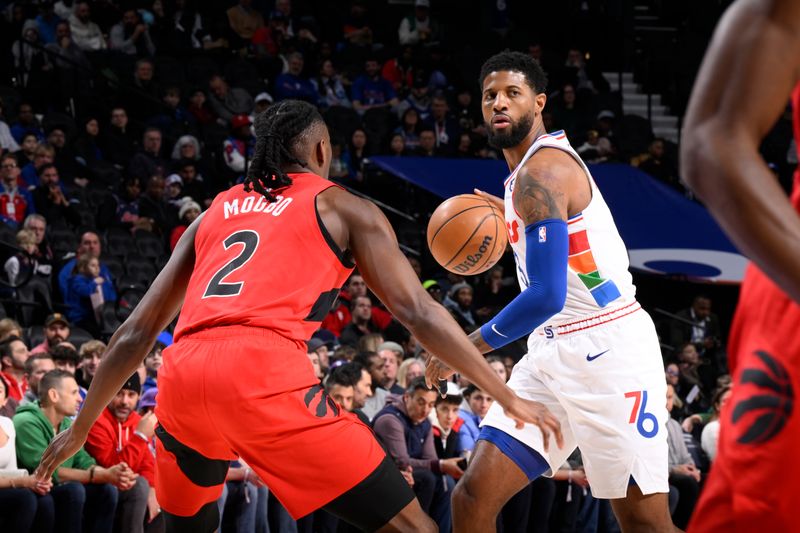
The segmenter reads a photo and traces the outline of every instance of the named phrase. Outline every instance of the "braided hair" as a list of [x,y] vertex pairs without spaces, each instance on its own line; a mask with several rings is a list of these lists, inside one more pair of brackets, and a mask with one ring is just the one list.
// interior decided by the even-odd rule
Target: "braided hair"
[[324,121],[315,106],[298,100],[284,100],[270,107],[255,118],[256,143],[253,158],[243,183],[245,191],[249,192],[254,190],[262,195],[270,202],[277,200],[271,191],[291,185],[292,179],[280,168],[284,165],[291,164],[306,166],[306,162],[300,160],[292,153],[296,144],[313,124]]

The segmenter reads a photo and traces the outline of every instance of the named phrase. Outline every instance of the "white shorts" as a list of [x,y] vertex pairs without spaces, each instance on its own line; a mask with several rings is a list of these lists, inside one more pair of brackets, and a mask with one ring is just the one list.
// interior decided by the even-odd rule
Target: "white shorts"
[[548,452],[544,452],[542,435],[539,427],[528,423],[519,431],[497,402],[492,406],[481,425],[499,429],[541,454],[550,466],[549,476],[560,468],[576,446],[580,448],[584,465],[593,495],[598,498],[612,499],[625,497],[631,476],[644,494],[668,491],[668,464],[666,383],[658,338],[651,317],[636,304],[608,313],[609,321],[598,320],[583,322],[564,333],[565,328],[539,328],[529,339],[529,351],[514,368],[508,384],[520,397],[543,403],[560,420],[565,446],[560,450],[551,436]]

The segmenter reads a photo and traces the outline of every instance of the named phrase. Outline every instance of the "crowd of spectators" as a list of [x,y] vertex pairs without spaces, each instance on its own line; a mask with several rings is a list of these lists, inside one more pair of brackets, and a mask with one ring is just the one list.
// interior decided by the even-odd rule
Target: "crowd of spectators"
[[[252,117],[284,98],[311,101],[321,109],[332,133],[332,179],[357,190],[370,190],[369,155],[471,158],[500,158],[487,143],[474,69],[460,69],[447,39],[447,13],[437,9],[437,1],[417,0],[395,8],[391,21],[377,3],[349,0],[337,8],[294,6],[292,1],[203,3],[186,0],[135,2],[64,0],[5,3],[0,28],[9,55],[0,86],[0,241],[13,245],[0,254],[4,265],[0,331],[0,530],[11,531],[89,530],[156,531],[164,527],[153,489],[153,436],[161,351],[173,341],[166,331],[93,428],[86,446],[47,482],[36,482],[31,474],[50,439],[70,424],[102,359],[106,341],[140,299],[184,231],[220,191],[241,180],[253,152]],[[450,523],[449,496],[475,444],[479,425],[493,399],[461,378],[440,398],[424,387],[424,350],[370,292],[361,276],[353,274],[307,348],[312,366],[332,399],[370,425],[431,516],[447,531]],[[720,405],[727,399],[726,363],[720,328],[707,297],[698,297],[661,336],[665,346],[665,377],[669,383],[671,502],[676,524],[685,526],[714,452]],[[550,80],[544,119],[548,131],[563,129],[586,162],[629,161],[664,182],[680,188],[668,142],[653,138],[649,125],[623,115],[619,99],[583,48],[560,49],[532,40],[520,47],[546,67]],[[592,499],[578,452],[550,479],[541,479],[513,499],[499,518],[505,531],[592,530],[612,520],[607,503]],[[516,281],[499,266],[473,280],[423,266],[414,256],[408,257],[422,284],[468,334],[495,315],[517,293]],[[232,463],[220,507],[224,530],[263,531],[269,515],[273,531],[331,531],[337,520],[323,511],[294,522],[246,463]],[[492,368],[506,381],[522,351],[518,345],[488,357]]]

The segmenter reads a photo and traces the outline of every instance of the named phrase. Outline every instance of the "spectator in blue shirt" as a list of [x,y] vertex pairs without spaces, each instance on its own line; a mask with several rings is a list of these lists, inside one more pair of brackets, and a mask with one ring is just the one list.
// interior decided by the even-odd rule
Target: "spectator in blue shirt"
[[287,72],[281,74],[276,78],[275,85],[275,95],[277,100],[292,99],[302,100],[316,105],[319,99],[319,94],[312,83],[310,79],[302,75],[304,64],[304,60],[302,54],[297,51],[289,55]]
[[[101,257],[102,247],[98,234],[91,231],[86,231],[82,236],[77,251],[76,256],[80,256],[87,253],[97,258]],[[59,288],[63,297],[65,303],[69,304],[72,297],[69,293],[69,277],[74,274],[76,268],[77,258],[73,257],[63,266],[58,275]],[[111,274],[106,264],[100,263],[100,275],[108,280],[112,280]]]
[[41,41],[45,44],[55,43],[56,38],[56,27],[63,20],[54,13],[54,7],[53,2],[41,2],[39,5],[40,14],[35,19],[38,28]]
[[379,108],[394,107],[398,105],[398,99],[390,81],[382,77],[380,65],[376,58],[369,58],[365,64],[365,73],[358,77],[353,84],[352,89],[352,96],[353,106],[355,110],[362,114],[370,109]]
[[100,329],[100,311],[104,303],[116,301],[117,296],[110,277],[101,276],[100,263],[98,258],[86,253],[77,258],[77,272],[68,278],[69,295],[67,315],[70,321],[92,333],[98,334]]

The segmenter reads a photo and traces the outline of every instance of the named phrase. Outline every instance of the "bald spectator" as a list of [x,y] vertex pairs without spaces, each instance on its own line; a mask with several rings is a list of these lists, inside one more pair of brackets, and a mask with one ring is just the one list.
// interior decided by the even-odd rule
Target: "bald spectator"
[[25,363],[25,372],[24,376],[28,383],[28,389],[24,395],[20,405],[34,402],[39,400],[38,385],[44,375],[48,372],[55,369],[55,365],[51,356],[47,353],[38,353],[29,356]]
[[254,108],[254,102],[249,93],[243,89],[235,87],[231,88],[225,79],[218,75],[213,75],[209,81],[209,89],[208,102],[211,108],[218,117],[228,126],[235,115],[250,115]]
[[150,177],[155,176],[166,177],[166,173],[169,167],[169,161],[161,157],[162,141],[162,133],[159,128],[149,127],[144,131],[142,142],[142,150],[135,155],[130,161],[128,168],[129,175],[139,178],[142,182],[146,182]]
[[107,49],[107,45],[99,26],[91,20],[90,4],[86,1],[82,0],[74,4],[73,14],[69,17],[70,28],[73,40],[80,49],[89,52]]

